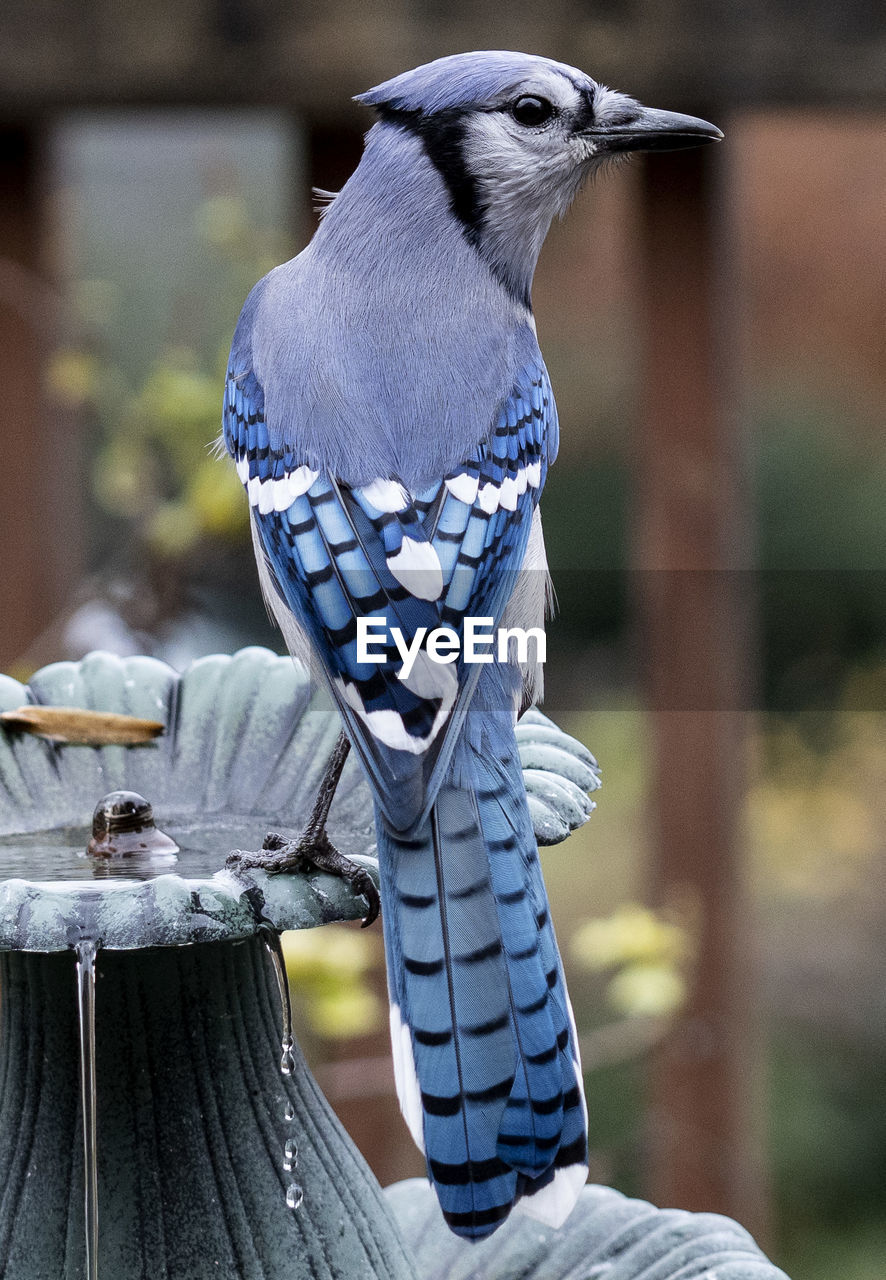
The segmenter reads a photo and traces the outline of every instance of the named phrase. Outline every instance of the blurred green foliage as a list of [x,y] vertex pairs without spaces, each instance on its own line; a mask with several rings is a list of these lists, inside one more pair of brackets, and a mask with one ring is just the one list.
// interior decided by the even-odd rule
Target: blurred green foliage
[[282,934],[282,946],[294,1004],[304,1016],[314,1034],[324,1039],[333,1040],[361,1035],[376,1029],[383,1015],[379,1000],[368,980],[369,973],[381,960],[378,935],[362,933],[339,925],[328,925],[323,928],[288,932]]
[[[759,712],[747,715],[750,780],[745,815],[754,929],[748,943],[755,955],[754,998],[765,1048],[766,1143],[773,1193],[773,1256],[796,1280],[881,1280],[886,1249],[886,1093],[886,985],[883,980],[886,897],[883,875],[886,836],[883,815],[886,745],[883,714],[863,709],[886,680],[886,663],[847,667],[828,718]],[[606,783],[591,821],[562,847],[544,852],[545,872],[559,935],[573,940],[564,953],[579,1029],[597,1027],[613,1007],[612,994],[599,980],[661,956],[682,978],[691,972],[692,922],[662,920],[638,905],[648,848],[647,781],[649,730],[644,711],[627,703],[614,709],[608,693],[605,709],[563,717],[564,727],[592,746],[605,770]],[[644,1057],[638,1054],[586,1071],[586,1091],[593,1120],[593,1175],[632,1193],[641,1193],[645,1134]]]
[[65,196],[75,210],[68,253],[72,266],[73,340],[57,351],[49,371],[49,388],[64,403],[79,410],[90,430],[89,471],[97,531],[95,558],[101,564],[112,554],[159,559],[170,573],[219,549],[248,546],[248,512],[234,469],[212,455],[212,445],[220,438],[222,392],[231,333],[244,300],[255,281],[290,254],[291,168],[297,157],[290,128],[282,129],[278,117],[200,115],[143,115],[70,126],[62,145],[70,177]]
[[[810,405],[787,398],[771,402],[756,413],[750,434],[757,544],[754,570],[759,612],[761,693],[768,707],[791,711],[815,705],[833,706],[848,663],[876,662],[886,651],[886,441],[827,405]],[[627,574],[630,527],[630,465],[625,456],[611,454],[560,470],[544,497],[545,537],[559,606],[556,627],[557,642],[575,648],[622,640],[630,619],[631,592]],[[881,689],[867,691],[880,699],[873,705],[886,706]]]
[[882,1280],[886,1263],[886,1113],[883,1083],[886,1078],[886,1052],[848,1037],[816,1034],[783,1023],[775,1029],[770,1066],[772,1098],[771,1169],[780,1225],[780,1247],[789,1273],[807,1280]]
[[787,1271],[808,1280],[872,1280],[883,1275],[886,1239],[886,1092],[886,985],[883,980],[886,897],[883,875],[886,834],[883,819],[883,788],[886,777],[886,738],[883,714],[857,708],[886,677],[886,663],[845,672],[836,707],[826,719],[780,715],[760,716],[754,743],[755,774],[748,798],[748,833],[763,959],[769,1045],[770,1127],[769,1154],[782,1260]]
[[791,711],[815,705],[833,705],[849,665],[886,656],[886,451],[883,438],[826,406],[805,404],[794,396],[788,405],[771,405],[761,413],[756,433],[756,495],[758,518],[760,608],[764,690],[768,705]]

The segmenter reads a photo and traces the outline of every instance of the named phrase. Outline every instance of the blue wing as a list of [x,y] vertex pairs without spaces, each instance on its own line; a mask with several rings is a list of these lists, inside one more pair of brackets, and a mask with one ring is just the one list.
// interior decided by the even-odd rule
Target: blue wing
[[224,406],[224,439],[249,497],[259,541],[278,594],[310,638],[353,743],[372,779],[382,814],[395,831],[408,831],[430,808],[482,667],[461,661],[441,665],[419,650],[409,672],[400,651],[390,640],[377,663],[358,660],[358,618],[374,619],[378,633],[389,636],[396,626],[406,646],[442,625],[462,634],[464,617],[500,618],[523,563],[532,517],[556,443],[557,415],[546,372],[540,360],[522,372],[487,436],[449,475],[434,480],[421,492],[409,493],[395,477],[381,477],[371,484],[352,487],[339,477],[311,468],[292,447],[272,447],[265,419],[263,390],[252,370],[229,369]]

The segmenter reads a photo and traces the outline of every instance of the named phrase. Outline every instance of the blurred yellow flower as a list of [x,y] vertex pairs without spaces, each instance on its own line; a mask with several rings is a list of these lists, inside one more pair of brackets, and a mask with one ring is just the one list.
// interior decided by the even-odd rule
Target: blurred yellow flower
[[70,349],[60,349],[54,353],[49,362],[46,374],[46,383],[49,394],[68,408],[79,408],[94,396],[99,375],[98,361],[87,352]]
[[615,1009],[627,1016],[634,1017],[650,1016],[655,1017],[670,1017],[681,1008],[686,998],[686,985],[678,970],[665,964],[643,963],[628,965],[612,978],[607,989],[607,998]]
[[330,1038],[342,1038],[367,1033],[378,1026],[381,1015],[380,1002],[366,980],[366,975],[376,962],[378,955],[377,938],[333,924],[320,929],[285,932],[281,938],[284,957],[294,1000],[304,1012],[311,1026],[318,1034]]
[[677,1012],[686,999],[686,984],[682,974],[693,956],[692,934],[689,929],[661,917],[648,908],[636,903],[628,903],[619,907],[611,916],[588,921],[577,930],[572,940],[571,953],[577,964],[596,972],[616,970],[605,989],[608,1002],[623,1015],[633,1017],[643,1016],[668,1017]]
[[344,1038],[367,1034],[378,1027],[381,1014],[380,1003],[373,992],[361,986],[334,992],[318,993],[308,999],[306,1011],[312,1026],[317,1033],[329,1039]]
[[578,963],[596,971],[633,962],[665,962],[676,964],[683,962],[689,955],[689,937],[685,929],[662,919],[649,909],[637,903],[628,903],[618,908],[610,917],[590,920],[577,930],[572,941],[572,954]]

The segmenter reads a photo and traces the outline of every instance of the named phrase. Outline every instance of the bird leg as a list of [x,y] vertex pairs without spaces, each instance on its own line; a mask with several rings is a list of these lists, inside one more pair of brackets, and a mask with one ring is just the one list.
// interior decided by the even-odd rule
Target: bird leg
[[335,875],[347,881],[357,893],[365,898],[369,908],[362,927],[370,925],[379,915],[380,901],[376,885],[366,870],[337,850],[327,836],[326,825],[334,795],[350,750],[350,742],[342,732],[336,743],[319,787],[313,807],[301,835],[293,841],[276,832],[267,833],[260,852],[255,853],[236,851],[229,855],[225,865],[235,870],[260,869],[268,874],[315,869]]

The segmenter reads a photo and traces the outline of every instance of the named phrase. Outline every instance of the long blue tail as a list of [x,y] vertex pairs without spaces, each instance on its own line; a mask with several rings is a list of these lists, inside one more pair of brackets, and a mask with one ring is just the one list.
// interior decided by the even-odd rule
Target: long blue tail
[[587,1176],[586,1117],[574,1026],[553,931],[510,717],[491,716],[471,708],[447,776],[427,820],[406,837],[390,833],[378,817],[380,867],[395,1071],[401,1107],[414,1138],[426,1155],[428,1171],[449,1226],[460,1235],[478,1240],[494,1231],[519,1199],[525,1211],[556,1227],[567,1217]]

